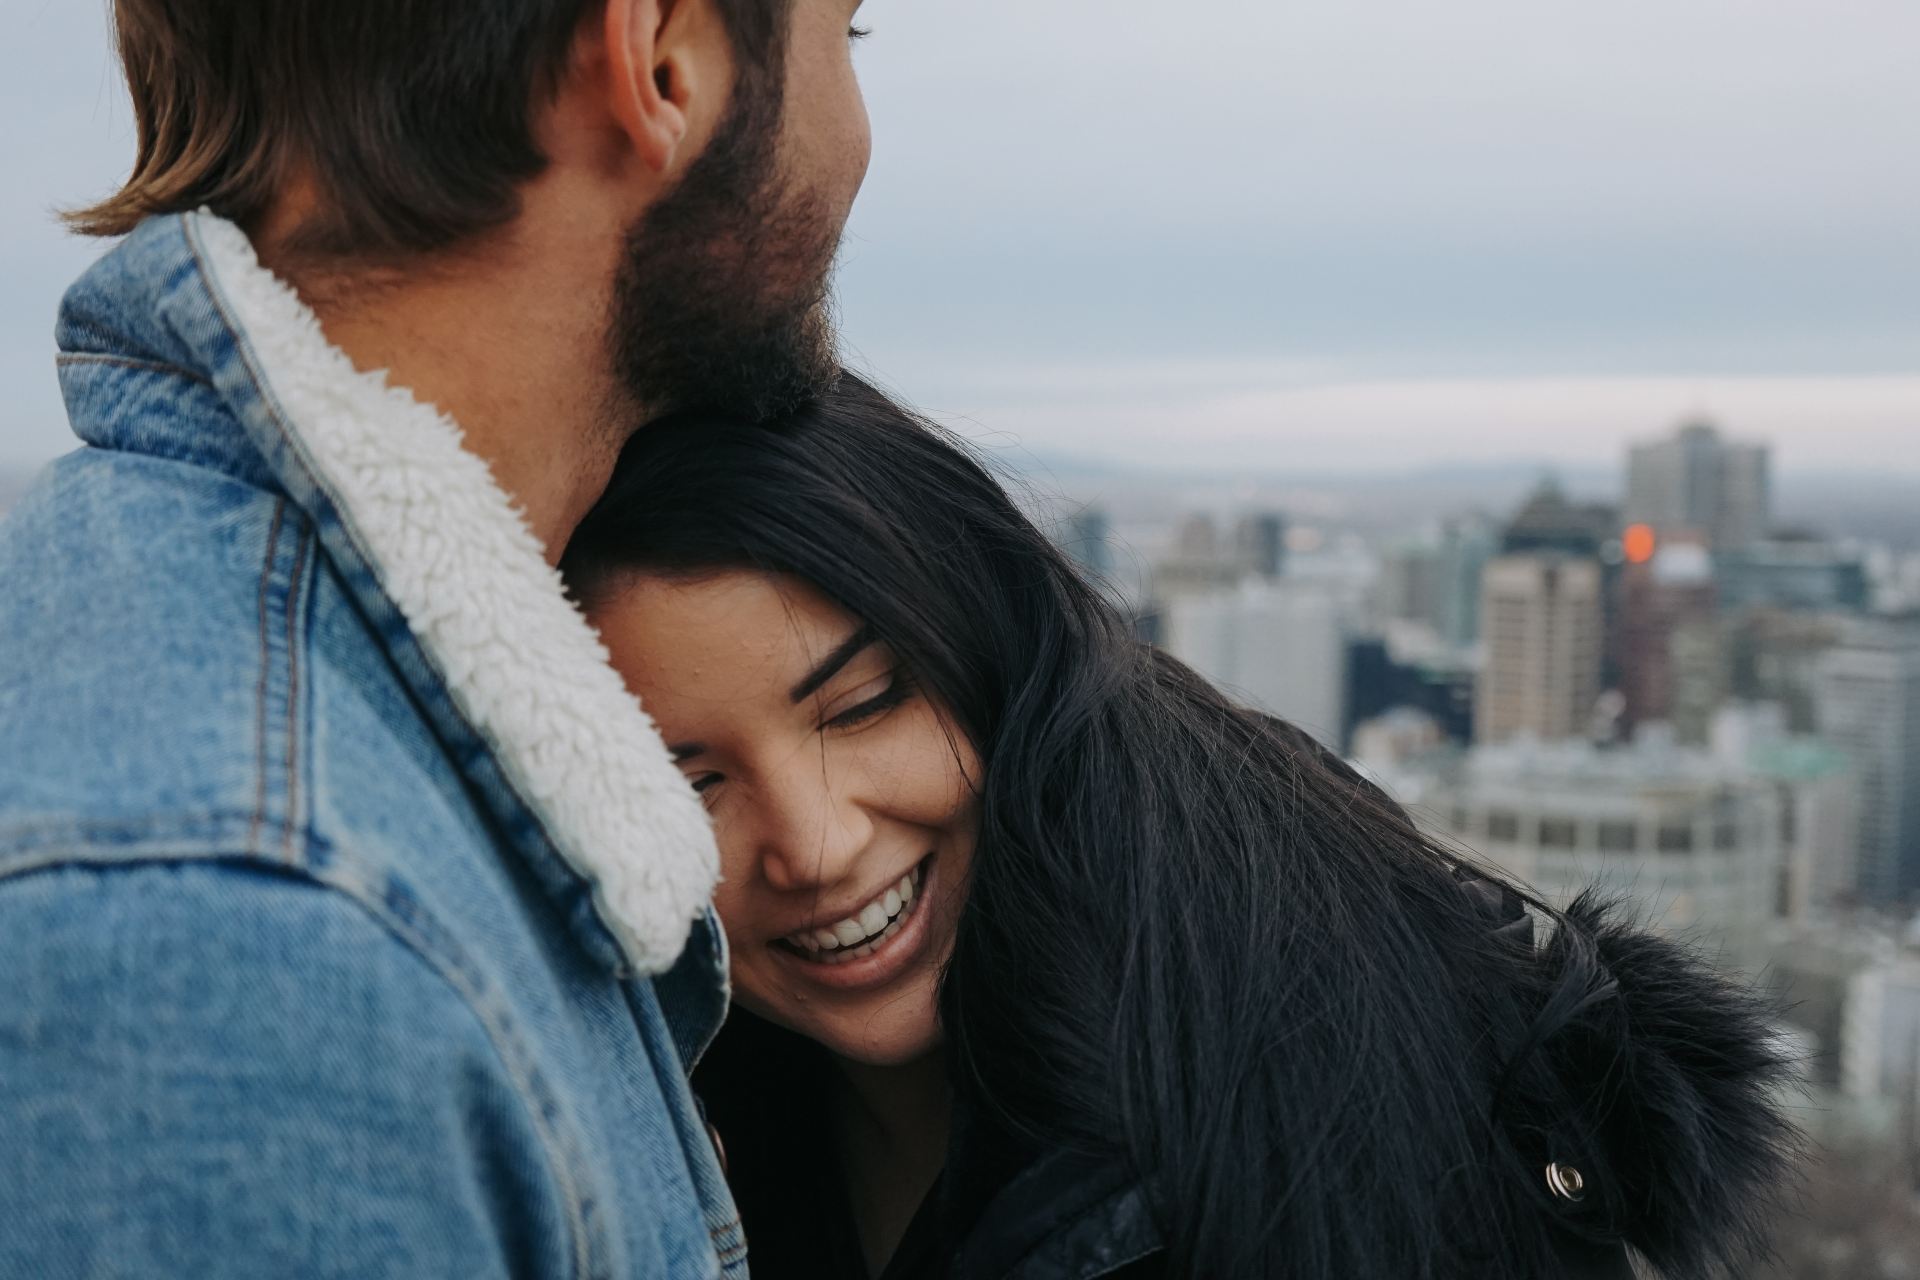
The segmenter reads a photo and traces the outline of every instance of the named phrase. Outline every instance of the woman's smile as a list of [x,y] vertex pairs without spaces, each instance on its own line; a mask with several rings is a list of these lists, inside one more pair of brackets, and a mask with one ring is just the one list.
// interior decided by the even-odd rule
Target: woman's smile
[[638,694],[711,815],[723,867],[715,902],[731,946],[733,984],[741,1005],[856,1062],[882,1066],[918,1060],[938,1047],[938,978],[951,954],[977,825],[978,757],[905,663],[870,627],[801,581],[742,569],[693,575],[635,575],[594,612],[594,619],[629,687]]
[[806,980],[839,990],[860,990],[885,986],[915,965],[929,940],[927,900],[934,858],[931,854],[857,911],[828,925],[805,927],[767,945],[787,959]]

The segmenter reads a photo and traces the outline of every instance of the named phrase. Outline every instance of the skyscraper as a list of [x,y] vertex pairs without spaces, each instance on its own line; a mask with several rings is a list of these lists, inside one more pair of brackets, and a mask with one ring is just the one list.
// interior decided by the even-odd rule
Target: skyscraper
[[1600,688],[1604,624],[1602,572],[1599,561],[1552,552],[1503,555],[1489,562],[1483,576],[1481,618],[1486,661],[1476,696],[1475,740],[1494,744],[1524,733],[1548,740],[1586,737]]
[[1381,619],[1414,622],[1437,627],[1439,559],[1437,549],[1424,543],[1409,541],[1385,548],[1381,554],[1380,569],[1374,592],[1377,611]]
[[1714,715],[1710,734],[1712,754],[1727,770],[1743,772],[1770,789],[1780,850],[1774,892],[1774,917],[1803,925],[1855,893],[1860,798],[1857,775],[1847,755],[1821,739],[1789,731],[1785,709],[1776,704],[1725,704]]
[[1334,749],[1341,747],[1345,721],[1347,617],[1339,599],[1321,584],[1248,579],[1235,588],[1208,593],[1185,593],[1167,601],[1167,648],[1242,702],[1291,721]]
[[1893,902],[1920,891],[1920,618],[1899,620],[1862,620],[1849,624],[1842,643],[1821,656],[1817,670],[1815,712],[1822,735],[1848,755],[1858,773],[1861,796],[1857,863],[1859,891],[1868,901]]
[[1090,576],[1096,580],[1104,579],[1111,573],[1113,562],[1109,519],[1104,507],[1089,503],[1068,514],[1059,535],[1062,548]]
[[1477,512],[1453,517],[1444,522],[1435,570],[1436,588],[1436,627],[1445,643],[1462,650],[1480,639],[1480,604],[1481,580],[1486,564],[1498,550],[1500,533],[1492,518]]
[[1503,528],[1500,549],[1508,553],[1555,552],[1582,557],[1599,556],[1619,533],[1621,525],[1620,512],[1611,505],[1573,501],[1555,479],[1550,478],[1542,482]]
[[1785,534],[1754,542],[1738,549],[1717,552],[1713,560],[1723,608],[1766,607],[1807,611],[1829,610],[1866,611],[1871,593],[1862,555],[1811,535]]
[[1286,519],[1279,512],[1262,511],[1243,515],[1235,524],[1235,558],[1248,571],[1264,579],[1273,580],[1282,576],[1285,566]]
[[1728,682],[1724,675],[1725,659],[1715,619],[1716,597],[1712,559],[1698,544],[1671,543],[1644,560],[1629,559],[1619,574],[1615,640],[1619,684],[1628,726],[1657,722],[1674,722],[1683,742],[1704,742],[1708,721]]
[[1667,439],[1634,446],[1629,451],[1625,522],[1650,526],[1662,537],[1686,533],[1705,540],[1716,552],[1745,547],[1765,537],[1771,520],[1770,461],[1767,446],[1725,440],[1711,424],[1693,421]]

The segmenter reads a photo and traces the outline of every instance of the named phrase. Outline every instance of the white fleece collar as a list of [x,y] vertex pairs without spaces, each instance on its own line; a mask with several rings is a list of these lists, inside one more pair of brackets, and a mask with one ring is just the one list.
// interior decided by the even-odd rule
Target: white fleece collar
[[541,821],[566,863],[592,884],[599,913],[638,972],[661,973],[677,959],[718,878],[718,858],[707,817],[650,720],[616,674],[599,639],[563,592],[560,577],[484,461],[464,448],[454,421],[386,380],[385,371],[361,372],[325,338],[317,319],[292,290],[261,266],[247,237],[231,223],[204,211],[189,218],[217,293],[228,305],[318,482],[347,516],[378,579],[441,674],[461,712],[487,740],[510,783]]

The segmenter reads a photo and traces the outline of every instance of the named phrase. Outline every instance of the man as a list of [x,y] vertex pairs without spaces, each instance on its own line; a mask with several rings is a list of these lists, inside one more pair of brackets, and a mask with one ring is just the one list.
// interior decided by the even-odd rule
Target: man
[[81,230],[127,237],[71,289],[59,319],[61,378],[81,450],[49,468],[0,533],[0,1277],[671,1277],[745,1273],[745,1247],[712,1145],[683,1081],[725,1009],[725,955],[708,903],[716,862],[702,812],[551,569],[631,430],[652,415],[698,403],[769,412],[818,387],[835,367],[825,281],[869,148],[848,51],[850,0],[116,0],[119,46],[134,100],[140,154],[124,190],[72,219]]

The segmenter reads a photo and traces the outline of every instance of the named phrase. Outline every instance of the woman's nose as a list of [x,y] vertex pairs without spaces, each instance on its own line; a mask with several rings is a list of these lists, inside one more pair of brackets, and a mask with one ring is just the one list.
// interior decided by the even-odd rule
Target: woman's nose
[[870,813],[843,778],[835,778],[820,759],[795,762],[767,781],[762,797],[765,810],[758,833],[760,873],[770,886],[782,890],[827,888],[857,874],[859,857],[871,842],[873,827]]

